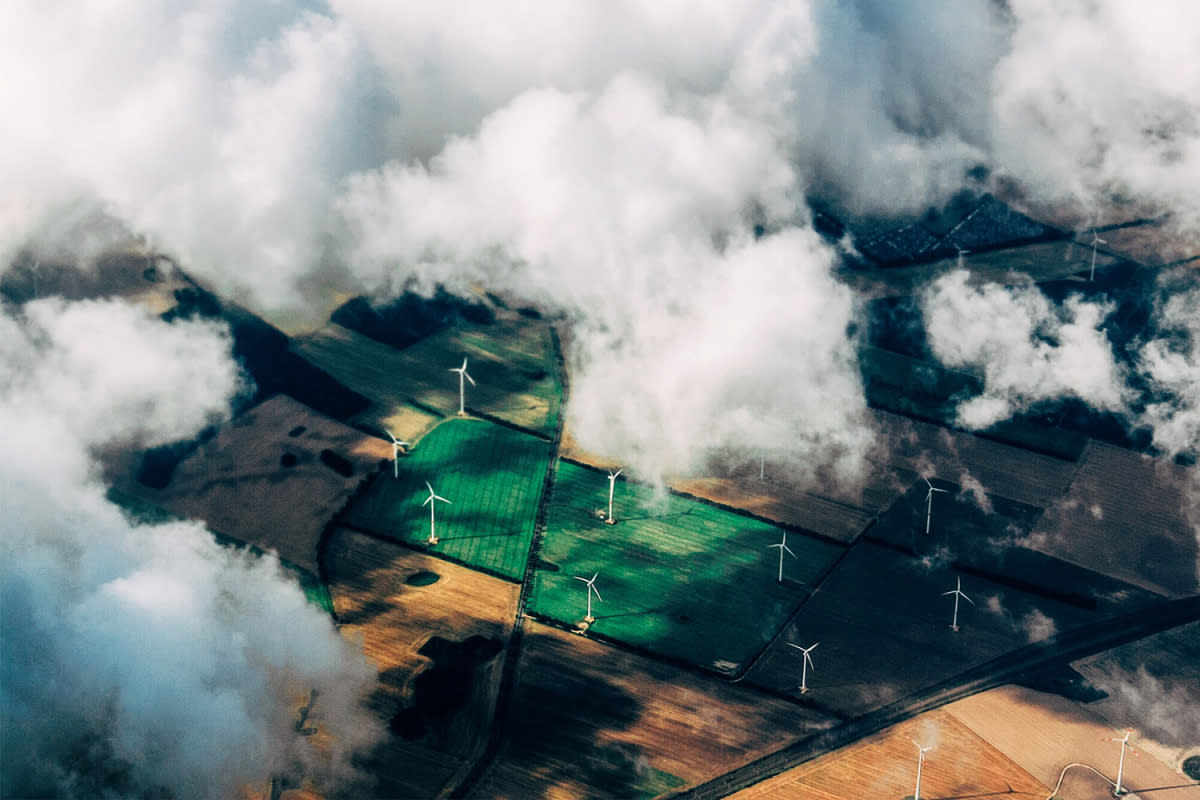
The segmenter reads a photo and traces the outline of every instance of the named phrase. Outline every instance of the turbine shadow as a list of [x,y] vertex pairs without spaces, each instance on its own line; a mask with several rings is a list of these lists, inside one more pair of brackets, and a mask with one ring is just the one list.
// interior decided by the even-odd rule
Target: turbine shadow
[[637,611],[633,611],[616,614],[598,615],[594,615],[596,620],[613,619],[626,617],[641,616],[661,613],[669,610],[669,607],[664,606],[656,608]]

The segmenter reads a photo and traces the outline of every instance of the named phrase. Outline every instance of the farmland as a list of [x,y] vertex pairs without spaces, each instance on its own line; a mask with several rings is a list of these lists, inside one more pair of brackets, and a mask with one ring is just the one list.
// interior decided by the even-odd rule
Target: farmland
[[842,548],[826,541],[794,534],[787,541],[797,558],[786,558],[784,583],[778,583],[778,551],[767,546],[780,542],[781,528],[673,494],[655,498],[651,489],[619,480],[615,486],[614,525],[605,524],[596,511],[606,508],[609,484],[605,474],[570,462],[561,462],[547,514],[546,531],[529,603],[532,612],[571,625],[585,616],[585,594],[575,576],[599,573],[596,586],[603,599],[595,604],[592,632],[723,672],[733,672],[769,641],[808,594],[807,586],[817,581],[841,554]]
[[155,490],[131,479],[118,488],[178,516],[203,519],[217,533],[264,550],[275,550],[282,559],[315,577],[318,573],[317,550],[321,532],[362,481],[391,451],[391,446],[315,412],[286,395],[278,395],[242,414],[177,466],[167,487]]
[[554,339],[547,323],[513,314],[499,317],[490,324],[468,324],[440,331],[400,350],[333,323],[294,340],[292,349],[351,389],[373,400],[373,406],[353,420],[357,424],[392,430],[403,439],[417,438],[440,418],[456,413],[459,405],[458,377],[449,371],[468,359],[468,372],[477,384],[466,386],[466,405],[470,410],[546,436],[551,435],[557,425],[561,396]]
[[438,543],[432,547],[438,555],[515,580],[523,576],[551,447],[543,440],[480,419],[450,419],[437,426],[418,443],[411,453],[400,458],[398,479],[389,468],[378,473],[364,492],[347,507],[340,521],[347,526],[418,547],[429,547],[430,526],[427,481],[450,503],[437,502],[434,512]]
[[512,628],[518,590],[516,585],[345,529],[332,531],[325,550],[330,589],[343,636],[361,640],[365,654],[380,669],[380,681],[370,700],[373,708],[394,732],[374,758],[382,796],[433,797],[465,767],[485,739],[495,699],[502,649]]
[[743,762],[824,728],[828,719],[742,687],[716,684],[693,673],[535,623],[529,624],[521,661],[520,678],[500,760],[470,796],[481,798],[513,798],[651,797],[710,779]]
[[914,794],[917,757],[915,742],[936,748],[927,753],[922,773],[921,798],[1009,797],[1015,800],[1044,800],[1050,793],[1048,788],[961,722],[944,711],[934,711],[888,729],[836,752],[828,754],[731,796],[737,800],[768,798],[775,800],[862,800],[866,798],[902,798]]
[[[1094,613],[981,578],[955,572],[949,565],[900,556],[893,549],[860,540],[801,609],[784,634],[746,676],[749,681],[777,691],[793,691],[798,684],[801,665],[799,652],[785,645],[790,642],[805,646],[818,641],[808,681],[812,691],[804,697],[821,706],[852,717],[893,701],[1032,641],[1095,618]],[[955,588],[957,577],[974,604],[962,602],[959,611],[960,632],[950,630],[954,599],[942,594]]]

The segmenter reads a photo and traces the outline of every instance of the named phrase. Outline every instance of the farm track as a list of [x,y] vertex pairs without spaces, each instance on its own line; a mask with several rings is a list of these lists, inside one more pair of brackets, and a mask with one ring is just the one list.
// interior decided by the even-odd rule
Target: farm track
[[518,598],[515,619],[504,659],[495,710],[492,719],[492,727],[485,747],[461,781],[451,783],[449,788],[441,796],[458,798],[467,797],[480,782],[496,761],[503,743],[516,684],[524,634],[525,609],[532,586],[558,464],[558,453],[563,436],[565,416],[562,412],[567,403],[569,387],[561,346],[556,328],[550,327],[551,337],[554,346],[555,368],[558,372],[561,396],[554,434],[552,438],[542,493]]
[[1070,662],[1200,619],[1200,596],[1165,602],[1150,613],[1143,609],[1092,624],[1006,654],[879,710],[865,715],[815,737],[798,742],[697,787],[670,795],[673,800],[702,800],[727,796],[922,713],[962,698],[1021,679],[1051,665]]

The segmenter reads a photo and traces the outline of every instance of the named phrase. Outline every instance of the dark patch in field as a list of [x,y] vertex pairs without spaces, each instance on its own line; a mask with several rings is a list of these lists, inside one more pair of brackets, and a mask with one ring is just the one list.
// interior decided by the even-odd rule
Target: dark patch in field
[[477,683],[479,669],[502,651],[503,645],[500,640],[476,635],[458,643],[435,635],[417,652],[432,659],[433,666],[419,674],[413,682],[413,704],[393,715],[390,725],[392,732],[407,739],[417,739],[431,732],[437,739],[447,734],[453,715],[466,705]]
[[351,477],[354,473],[354,466],[349,460],[333,451],[329,449],[323,449],[319,455],[319,459],[323,464],[344,477]]
[[1089,703],[1108,697],[1108,693],[1096,687],[1081,674],[1065,663],[1048,667],[1025,677],[1016,683],[1021,686],[1045,693],[1055,694],[1076,702]]
[[421,570],[410,575],[404,580],[407,585],[420,587],[431,585],[439,580],[440,576],[436,573],[425,570]]
[[1191,756],[1184,760],[1182,767],[1184,774],[1191,779],[1200,781],[1200,756]]
[[288,432],[288,436],[294,438],[299,436],[307,430],[306,426],[301,425],[295,427]]
[[292,453],[284,453],[281,457],[280,462],[281,466],[288,468],[293,467],[298,463],[298,459],[296,455]]
[[331,317],[332,322],[398,349],[402,349],[449,326],[465,322],[485,325],[494,322],[494,312],[485,305],[468,301],[450,294],[440,285],[434,295],[427,298],[409,291],[387,305],[374,305],[365,297],[354,298],[335,310]]

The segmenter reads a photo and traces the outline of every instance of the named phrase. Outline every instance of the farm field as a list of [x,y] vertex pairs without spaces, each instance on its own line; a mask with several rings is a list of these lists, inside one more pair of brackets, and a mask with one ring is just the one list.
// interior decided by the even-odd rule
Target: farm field
[[[484,420],[454,418],[440,424],[399,460],[399,478],[393,477],[393,469],[386,466],[348,506],[339,521],[344,525],[428,550],[433,553],[516,581],[523,576],[550,454],[549,442]],[[434,513],[438,544],[429,546],[430,508],[422,503],[428,498],[427,480],[448,503],[438,502]]]
[[[1120,752],[1118,745],[1105,739],[1124,736],[1124,727],[1105,721],[1087,707],[1059,696],[1014,686],[1004,686],[949,704],[944,710],[1010,758],[1043,784],[1053,789],[1067,763],[1079,762],[1092,766],[1108,777],[1107,781],[1085,769],[1076,768],[1068,772],[1058,795],[1066,800],[1091,800],[1111,797]],[[1124,788],[1143,800],[1193,800],[1200,797],[1200,789],[1181,772],[1147,754],[1126,758]],[[1131,742],[1137,748],[1140,734],[1135,729]]]
[[922,771],[921,798],[1008,798],[1015,800],[1046,800],[1050,789],[944,710],[934,710],[729,796],[734,800],[765,798],[776,800],[897,800],[914,795],[918,752],[914,742],[936,748],[928,752]]
[[1132,726],[1137,731],[1138,748],[1177,768],[1189,755],[1200,755],[1200,622],[1193,622],[1073,663],[1072,667],[1093,686],[1109,695],[1088,703],[1087,707],[1117,728]]
[[767,546],[780,542],[783,529],[700,502],[671,495],[656,500],[650,488],[617,480],[613,510],[618,524],[608,526],[596,512],[606,508],[609,483],[605,473],[568,462],[561,462],[547,514],[546,529],[529,602],[530,612],[571,625],[585,617],[586,589],[575,577],[599,573],[596,586],[603,599],[594,604],[591,632],[731,675],[774,636],[816,582],[843,552],[842,546],[792,533],[787,542],[798,558],[786,558],[783,583],[778,583],[778,551]]
[[[912,558],[872,542],[859,541],[819,587],[783,633],[747,675],[747,680],[773,690],[795,693],[801,679],[801,654],[786,643],[806,646],[819,641],[808,676],[809,693],[803,698],[817,707],[853,717],[889,703],[1033,641],[1098,617],[1079,608],[956,571],[950,565]],[[953,598],[942,594],[955,588],[958,577],[973,604],[960,601],[958,633],[952,630]]]
[[1196,593],[1200,560],[1197,539],[1184,511],[1191,504],[1188,495],[1194,480],[1193,469],[1095,441],[1089,444],[1068,494],[1050,507],[1032,533],[1029,544],[1042,552],[1176,599]]
[[403,439],[417,438],[439,418],[457,413],[459,401],[458,377],[449,370],[460,365],[465,356],[469,361],[467,370],[477,385],[466,384],[466,405],[470,411],[493,416],[509,423],[546,436],[552,435],[557,425],[561,399],[556,353],[549,324],[511,314],[486,325],[465,324],[435,333],[400,351],[334,323],[292,340],[295,351],[351,389],[371,399],[375,406],[354,419],[354,423],[390,429]]
[[532,621],[527,626],[506,740],[498,761],[470,797],[528,800],[539,798],[649,798],[699,783],[826,727],[829,720],[783,701],[734,685],[725,684]]
[[167,487],[155,490],[131,479],[117,488],[180,517],[203,519],[214,532],[264,550],[274,550],[285,561],[316,577],[318,545],[323,530],[370,472],[392,454],[390,445],[320,414],[284,395],[276,395],[238,417],[177,466]]
[[380,671],[379,685],[370,700],[375,713],[389,723],[394,734],[375,756],[373,771],[381,777],[380,797],[433,797],[465,769],[487,740],[499,680],[501,663],[515,615],[519,586],[340,527],[332,531],[324,551],[330,589],[343,636],[362,641],[364,652]]

